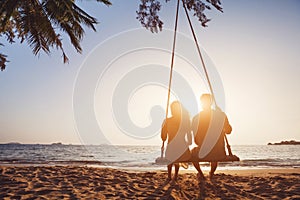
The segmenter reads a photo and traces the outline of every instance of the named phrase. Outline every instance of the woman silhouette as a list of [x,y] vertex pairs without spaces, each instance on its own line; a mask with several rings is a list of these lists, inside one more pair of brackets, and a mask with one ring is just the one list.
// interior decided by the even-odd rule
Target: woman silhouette
[[179,169],[179,165],[178,161],[184,161],[190,159],[191,155],[189,148],[192,142],[191,127],[190,117],[188,112],[182,105],[179,101],[176,101],[171,104],[171,112],[172,116],[164,121],[161,132],[161,138],[164,142],[168,139],[168,143],[166,151],[166,158],[169,162],[168,167],[167,165],[168,171],[168,180],[171,180],[171,176],[172,166],[175,165],[175,171],[174,180],[177,180],[178,173]]

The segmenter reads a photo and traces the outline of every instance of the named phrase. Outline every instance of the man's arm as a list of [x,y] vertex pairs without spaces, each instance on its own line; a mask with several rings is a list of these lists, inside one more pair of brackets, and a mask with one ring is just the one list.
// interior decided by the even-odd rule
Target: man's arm
[[229,134],[232,132],[232,127],[229,123],[229,121],[225,113],[225,117],[224,128],[223,129],[224,133]]

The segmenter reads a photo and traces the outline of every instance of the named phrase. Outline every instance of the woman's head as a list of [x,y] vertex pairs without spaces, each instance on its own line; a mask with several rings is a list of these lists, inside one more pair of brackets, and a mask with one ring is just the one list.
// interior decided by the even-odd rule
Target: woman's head
[[180,102],[178,101],[174,101],[173,103],[172,101],[171,108],[171,112],[173,116],[181,116],[182,110],[182,106]]
[[172,116],[182,118],[188,118],[189,120],[189,113],[179,101],[176,101],[172,102],[171,106],[171,110]]

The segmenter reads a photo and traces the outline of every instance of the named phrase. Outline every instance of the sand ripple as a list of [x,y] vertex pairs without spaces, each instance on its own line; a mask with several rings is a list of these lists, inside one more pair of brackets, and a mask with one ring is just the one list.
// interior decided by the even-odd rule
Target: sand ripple
[[99,168],[72,166],[39,166],[35,167],[31,166],[14,167],[2,166],[0,169],[0,199],[33,199],[37,198],[41,199],[45,198],[50,199],[300,199],[300,173],[282,173],[246,174],[218,173],[213,180],[198,181],[195,173],[181,173],[177,182],[165,182],[167,175],[165,172],[134,172],[103,168]]

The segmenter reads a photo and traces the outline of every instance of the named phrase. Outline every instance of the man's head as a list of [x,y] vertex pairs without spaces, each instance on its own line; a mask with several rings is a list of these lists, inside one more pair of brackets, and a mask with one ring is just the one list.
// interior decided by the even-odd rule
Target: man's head
[[210,94],[204,94],[202,95],[201,95],[200,99],[202,106],[203,109],[211,108],[213,102],[212,95]]

